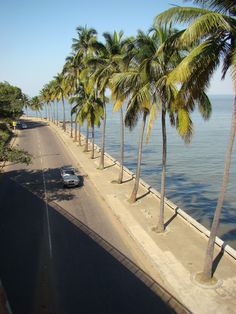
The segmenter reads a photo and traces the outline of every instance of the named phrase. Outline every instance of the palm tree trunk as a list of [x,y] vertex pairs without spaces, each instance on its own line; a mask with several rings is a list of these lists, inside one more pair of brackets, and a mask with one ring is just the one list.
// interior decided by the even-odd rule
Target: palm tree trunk
[[55,103],[53,100],[53,113],[54,119],[54,123],[55,125],[56,117],[56,112],[55,107]]
[[224,170],[222,186],[215,211],[213,220],[211,228],[210,236],[208,242],[205,258],[202,276],[202,280],[209,281],[212,277],[212,272],[213,260],[214,250],[215,238],[216,238],[220,221],[221,212],[224,200],[228,182],[230,165],[231,161],[233,147],[236,129],[236,94],[235,96],[233,108],[232,119],[229,139],[224,166]]
[[51,102],[49,105],[49,118],[50,116],[49,121],[52,121],[52,111]]
[[44,106],[45,110],[45,114],[46,120],[48,119],[47,110],[47,105],[45,104]]
[[104,170],[104,161],[105,145],[105,139],[106,123],[106,106],[104,103],[104,115],[103,124],[102,141],[101,150],[100,163],[98,169],[102,170],[103,168]]
[[49,103],[47,109],[48,107],[48,119],[50,122],[50,106]]
[[91,155],[91,159],[94,159],[94,125],[92,125],[92,146]]
[[57,113],[57,127],[59,123],[59,119],[58,108],[58,100],[57,103],[56,107]]
[[78,129],[78,124],[76,118],[75,119],[74,123],[75,125],[75,129],[74,142],[77,142],[78,137],[77,139],[77,135],[78,131],[77,133]]
[[146,121],[147,112],[145,110],[143,113],[143,118],[141,127],[140,132],[139,143],[138,152],[138,156],[136,172],[136,176],[133,190],[130,197],[128,201],[131,203],[133,203],[136,201],[139,184],[141,168],[142,151],[143,139],[144,133]]
[[165,197],[165,189],[166,173],[166,169],[167,149],[167,145],[166,126],[166,120],[165,122],[166,111],[164,110],[162,110],[162,167],[161,186],[161,190],[160,205],[159,218],[156,230],[158,233],[164,232],[164,209],[165,201],[164,203]]
[[53,104],[52,102],[50,106],[51,114],[51,119],[53,123]]
[[70,125],[71,123],[71,128],[70,137],[73,138],[73,115],[71,112],[71,119],[70,123],[71,121]]
[[119,175],[118,179],[118,183],[121,184],[123,180],[123,173],[124,157],[124,125],[123,114],[123,110],[121,106],[120,113],[120,117],[121,131],[121,135],[120,133],[121,139],[120,137],[121,142],[120,146],[121,152],[120,150],[121,154],[121,163]]
[[81,140],[81,126],[79,122],[78,129],[78,139],[79,137],[78,142],[79,146],[81,146],[82,145]]
[[66,131],[66,123],[65,108],[64,97],[62,96],[63,111],[63,130]]
[[84,152],[88,152],[88,143],[89,129],[88,123],[87,121],[86,134],[85,145]]

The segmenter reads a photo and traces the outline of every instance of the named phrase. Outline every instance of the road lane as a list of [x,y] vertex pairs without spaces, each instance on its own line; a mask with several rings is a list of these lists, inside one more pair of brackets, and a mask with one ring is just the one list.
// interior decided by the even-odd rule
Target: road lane
[[[56,201],[57,204],[67,209],[92,229],[98,233],[120,250],[131,259],[135,259],[132,254],[130,247],[127,246],[127,242],[121,239],[119,228],[116,227],[118,222],[113,220],[111,215],[109,216],[109,209],[104,201],[102,201],[96,190],[89,180],[89,179],[81,177],[83,184],[80,188],[70,189],[64,189],[61,182],[60,175],[60,167],[64,165],[74,165],[81,174],[81,170],[71,154],[65,148],[64,144],[56,137],[49,127],[45,126],[40,126],[43,124],[32,123],[32,128],[20,132],[19,143],[26,150],[30,152],[35,157],[33,165],[29,167],[37,172],[30,173],[30,177],[27,178],[28,186],[34,188],[35,182],[38,182],[37,173],[39,171],[43,169],[47,188],[47,198],[48,202]],[[42,195],[45,192],[40,190]],[[37,191],[39,192],[38,186]]]
[[27,167],[20,165],[11,165],[0,179],[0,196],[1,200],[0,221],[0,274],[14,313],[24,314],[45,313],[69,314],[78,313],[168,313],[169,309],[159,298],[121,264],[88,236],[55,210],[52,205],[55,201],[67,208],[76,208],[76,214],[87,224],[106,237],[124,252],[132,256],[123,239],[106,216],[100,202],[96,197],[96,193],[85,179],[84,187],[77,189],[62,189],[58,168],[64,164],[73,164],[73,161],[65,151],[61,144],[53,135],[48,127],[32,124],[30,128],[20,133],[19,144],[35,156],[33,164]]

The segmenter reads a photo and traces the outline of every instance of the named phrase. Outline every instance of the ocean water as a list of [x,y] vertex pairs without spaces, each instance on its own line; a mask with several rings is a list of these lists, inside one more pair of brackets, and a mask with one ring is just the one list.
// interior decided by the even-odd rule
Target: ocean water
[[[213,109],[210,119],[206,121],[202,118],[197,110],[192,114],[192,118],[194,125],[194,134],[190,144],[185,144],[175,130],[168,125],[167,130],[167,167],[166,190],[166,197],[173,201],[179,207],[208,228],[210,227],[219,193],[221,187],[226,149],[228,141],[232,112],[233,96],[217,96],[210,96]],[[152,129],[150,138],[148,143],[144,142],[143,148],[141,177],[145,181],[158,190],[160,190],[161,175],[162,165],[161,161],[162,155],[162,139],[160,118],[157,117]],[[222,211],[221,222],[219,233],[219,237],[236,249],[236,148],[234,144],[230,175],[227,192]],[[119,160],[120,148],[120,142],[119,131],[120,133],[119,112],[113,113],[112,109],[112,105],[107,105],[106,149],[107,152]],[[140,123],[131,131],[125,129],[125,165],[130,169],[135,172],[137,160],[137,153]],[[96,128],[96,142],[99,146],[101,142],[101,128]],[[70,120],[70,108],[68,104],[67,109],[67,119]],[[62,117],[61,110],[60,117]]]

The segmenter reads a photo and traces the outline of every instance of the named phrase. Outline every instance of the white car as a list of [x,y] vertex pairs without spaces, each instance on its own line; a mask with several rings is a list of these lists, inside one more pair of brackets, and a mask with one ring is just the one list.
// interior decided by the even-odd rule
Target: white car
[[75,169],[73,167],[67,166],[65,166],[61,168],[60,171],[64,187],[74,187],[79,185],[80,181],[78,177],[75,172]]

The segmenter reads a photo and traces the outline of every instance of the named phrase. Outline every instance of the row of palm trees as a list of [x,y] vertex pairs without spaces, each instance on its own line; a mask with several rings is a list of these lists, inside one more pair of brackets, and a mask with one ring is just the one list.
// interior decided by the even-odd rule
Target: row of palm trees
[[[195,0],[196,7],[174,7],[157,16],[153,27],[146,33],[139,31],[136,37],[125,38],[123,32],[103,33],[104,42],[98,41],[96,30],[88,27],[77,27],[77,38],[73,38],[72,50],[70,55],[66,59],[62,72],[56,75],[53,80],[43,87],[38,98],[38,103],[44,104],[47,111],[47,117],[58,124],[58,105],[62,103],[63,117],[63,129],[66,130],[65,106],[65,99],[71,104],[71,137],[74,128],[74,140],[81,144],[81,124],[86,123],[86,132],[85,151],[88,151],[88,131],[92,129],[92,148],[91,157],[94,158],[94,134],[95,126],[102,124],[102,136],[99,169],[104,169],[104,161],[106,125],[107,114],[106,107],[110,100],[107,96],[107,91],[110,91],[114,111],[120,110],[120,123],[121,151],[120,156],[121,166],[117,183],[121,184],[123,180],[124,146],[124,126],[128,127],[132,130],[141,117],[136,175],[133,190],[129,199],[131,203],[136,202],[139,184],[144,133],[146,127],[148,140],[154,120],[160,114],[162,127],[162,167],[159,218],[154,231],[163,233],[165,229],[164,216],[165,190],[166,181],[167,143],[166,120],[169,119],[171,125],[186,142],[190,142],[193,129],[191,114],[197,107],[204,119],[209,119],[211,111],[211,104],[205,92],[216,68],[223,62],[222,72],[223,78],[230,69],[234,86],[236,89],[236,9],[234,1],[222,0],[211,0],[207,1]],[[213,221],[203,271],[200,276],[200,280],[209,281],[213,276],[212,272],[214,245],[220,219],[220,215],[228,180],[229,169],[236,126],[236,100],[235,98],[230,139],[225,164],[223,184]],[[174,22],[189,24],[186,29],[179,31],[172,26]]]

